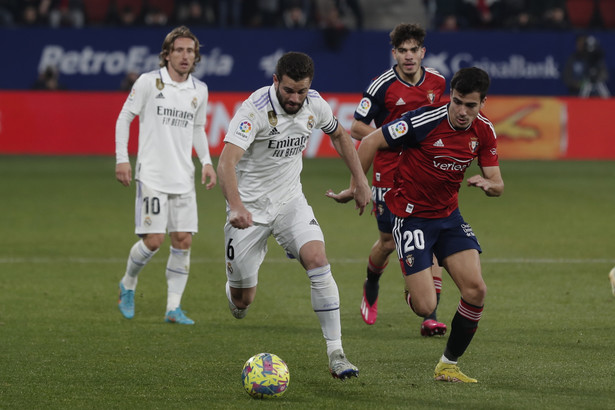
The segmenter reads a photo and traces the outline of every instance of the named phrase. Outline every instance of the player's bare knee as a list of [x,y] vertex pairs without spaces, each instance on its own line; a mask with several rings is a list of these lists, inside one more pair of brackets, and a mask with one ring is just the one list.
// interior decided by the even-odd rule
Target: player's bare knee
[[420,317],[424,317],[428,316],[436,309],[436,305],[435,301],[425,300],[421,300],[418,298],[411,298],[411,307],[414,312]]
[[435,309],[435,304],[433,309],[428,308],[414,309],[414,313],[415,312],[417,316],[422,317],[426,317],[430,315]]
[[325,252],[303,252],[303,247],[300,253],[301,262],[303,266],[307,271],[329,265]]
[[329,264],[327,259],[323,242],[319,241],[310,241],[301,247],[299,252],[300,256],[300,261],[303,266],[306,270],[310,270],[325,266]]
[[486,297],[487,290],[487,286],[484,282],[480,282],[466,288],[462,290],[461,294],[463,299],[467,302],[476,306],[482,306]]
[[148,234],[143,237],[143,241],[146,246],[149,250],[153,252],[158,250],[162,245],[164,242],[165,238],[164,234]]
[[387,255],[389,255],[395,251],[395,245],[394,241],[384,241],[386,242],[381,242],[381,247],[380,245],[381,251]]
[[191,247],[192,239],[192,234],[188,232],[173,232],[170,234],[172,246],[177,249],[188,249]]
[[237,308],[242,309],[247,309],[251,304],[252,303],[243,300],[239,300],[233,299],[233,303]]
[[388,255],[395,251],[395,243],[392,235],[388,234],[381,233],[379,238],[375,245],[376,248],[381,252]]
[[254,295],[250,292],[244,291],[243,289],[239,289],[239,292],[232,292],[232,296],[233,302],[237,308],[241,309],[245,309],[249,307],[252,303],[254,299]]

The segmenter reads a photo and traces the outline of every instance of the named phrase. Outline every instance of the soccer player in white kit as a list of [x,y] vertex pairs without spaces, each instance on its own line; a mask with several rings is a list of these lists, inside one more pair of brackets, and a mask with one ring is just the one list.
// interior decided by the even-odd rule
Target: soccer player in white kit
[[271,234],[288,254],[299,261],[305,269],[311,284],[311,304],[318,317],[326,343],[330,371],[333,377],[343,379],[358,375],[358,369],[347,360],[342,347],[338,289],[326,256],[323,233],[303,193],[300,178],[302,167],[302,154],[313,128],[321,129],[328,135],[353,176],[356,207],[361,214],[371,198],[371,191],[358,159],[357,153],[349,135],[339,124],[327,102],[315,90],[309,89],[315,72],[312,59],[304,53],[290,52],[283,55],[278,62],[272,85],[263,87],[256,91],[244,102],[231,121],[225,139],[225,144],[219,160],[218,173],[221,188],[227,202],[227,220],[225,226],[226,292],[232,314],[239,319],[244,317],[255,296],[259,269],[266,255],[268,238]]
[[212,166],[205,129],[208,89],[206,84],[191,76],[196,63],[200,61],[199,40],[185,25],[172,30],[165,38],[160,55],[160,69],[141,75],[135,83],[118,117],[116,125],[116,179],[125,186],[129,186],[132,179],[132,171],[127,150],[130,125],[135,116],[139,116],[139,143],[135,177],[137,190],[135,206],[135,232],[141,239],[134,244],[129,253],[126,271],[119,284],[120,292],[118,305],[123,316],[130,320],[134,315],[134,296],[139,272],[148,263],[164,242],[167,230],[171,239],[171,247],[166,269],[168,291],[165,321],[170,323],[195,324],[193,320],[186,316],[180,305],[189,274],[192,235],[198,231],[198,222],[192,151],[193,146],[202,165],[201,181],[209,190],[216,185],[216,174]]

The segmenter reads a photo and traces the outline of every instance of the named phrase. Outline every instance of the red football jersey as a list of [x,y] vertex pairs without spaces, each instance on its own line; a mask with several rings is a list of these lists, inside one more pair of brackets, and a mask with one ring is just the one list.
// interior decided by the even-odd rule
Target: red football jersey
[[466,130],[455,130],[448,120],[448,103],[439,103],[407,113],[400,119],[384,125],[382,131],[389,145],[393,147],[402,147],[398,170],[395,176],[394,188],[385,195],[386,203],[392,213],[400,217],[414,216],[428,218],[439,218],[449,216],[458,206],[458,193],[466,170],[471,164],[474,158],[478,158],[478,165],[482,167],[498,166],[496,134],[492,123],[480,113]]
[[[428,68],[423,68],[423,75],[416,85],[409,84],[399,77],[394,66],[375,79],[363,93],[363,97],[354,113],[354,118],[367,124],[373,120],[376,128],[401,117],[404,113],[432,103],[440,101],[445,89],[446,79],[435,70]],[[389,188],[393,186],[393,179],[400,153],[400,149],[381,150],[376,154],[373,164],[373,176],[372,185],[378,187]]]

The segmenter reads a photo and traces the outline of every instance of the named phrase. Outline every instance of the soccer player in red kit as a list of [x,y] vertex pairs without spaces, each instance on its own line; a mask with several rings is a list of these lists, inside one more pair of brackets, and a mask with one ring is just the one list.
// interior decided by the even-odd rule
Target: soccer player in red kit
[[[479,255],[481,248],[471,226],[465,222],[458,208],[458,192],[468,167],[476,157],[482,174],[467,178],[467,185],[482,189],[487,196],[500,196],[504,188],[498,161],[496,137],[493,124],[479,112],[484,106],[490,81],[488,74],[480,68],[461,68],[451,79],[450,103],[434,104],[406,113],[399,119],[386,124],[363,139],[358,151],[364,171],[368,171],[377,150],[398,146],[402,149],[393,189],[386,193],[385,200],[394,217],[393,234],[412,309],[420,316],[428,315],[436,306],[436,296],[431,275],[432,255],[436,256],[439,262],[447,271],[459,289],[461,297],[457,310],[451,323],[450,333],[445,350],[434,372],[434,378],[441,381],[475,383],[476,379],[470,378],[460,371],[457,362],[466,350],[476,332],[483,310],[486,288],[482,275]],[[349,190],[355,188],[352,179]]]
[[[426,31],[417,24],[402,23],[396,26],[390,34],[392,54],[396,64],[373,80],[364,92],[363,97],[355,111],[351,131],[353,138],[360,140],[382,125],[399,118],[405,113],[425,105],[440,101],[445,89],[445,78],[433,69],[421,66],[426,50],[424,43]],[[396,147],[378,151],[374,159],[372,184],[373,210],[378,225],[379,237],[370,251],[367,268],[367,278],[364,283],[361,310],[362,319],[370,325],[376,322],[379,290],[379,280],[388,263],[389,256],[395,249],[392,233],[392,225],[391,214],[384,200],[384,194],[393,187],[393,178],[399,158],[400,148]],[[446,331],[446,325],[437,321],[436,309],[425,316],[420,330],[423,336],[443,335]],[[442,268],[435,263],[432,269],[434,285],[439,299],[442,281]],[[344,193],[336,194],[329,192],[329,196],[341,202],[345,202]]]

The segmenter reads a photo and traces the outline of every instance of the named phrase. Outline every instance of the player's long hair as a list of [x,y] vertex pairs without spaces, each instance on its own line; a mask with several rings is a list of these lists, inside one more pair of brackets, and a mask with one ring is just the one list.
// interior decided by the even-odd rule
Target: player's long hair
[[308,78],[312,81],[314,76],[314,64],[312,59],[307,54],[299,52],[289,52],[285,54],[278,60],[276,68],[276,75],[279,81],[281,81],[284,74],[295,81],[299,81]]
[[162,45],[162,49],[159,55],[160,62],[159,63],[160,67],[165,67],[169,64],[166,58],[171,52],[173,47],[174,41],[178,38],[184,37],[191,39],[195,42],[195,60],[193,65],[190,71],[191,74],[195,69],[196,64],[201,60],[200,50],[200,44],[198,38],[185,26],[180,26],[175,28],[170,32],[167,35]]
[[405,42],[414,39],[418,43],[419,47],[423,47],[426,34],[426,30],[417,24],[400,23],[389,34],[390,38],[390,42],[393,48],[396,48],[400,46]]

